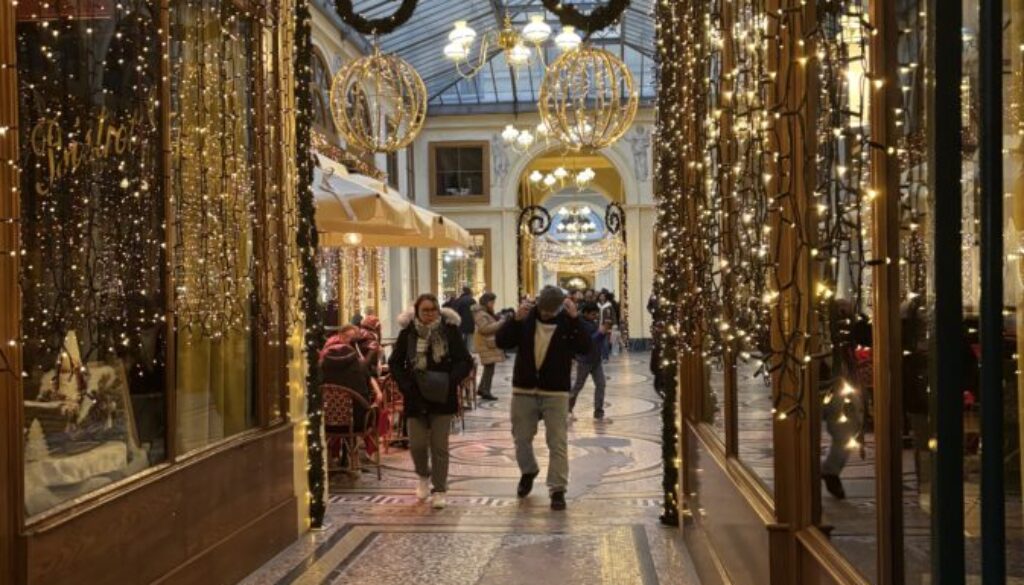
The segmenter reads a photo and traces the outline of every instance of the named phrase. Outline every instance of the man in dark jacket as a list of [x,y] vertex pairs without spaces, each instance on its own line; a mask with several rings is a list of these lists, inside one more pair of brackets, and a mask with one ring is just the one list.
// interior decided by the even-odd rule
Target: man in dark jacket
[[462,295],[453,302],[451,308],[458,313],[461,320],[460,328],[466,348],[471,352],[473,351],[472,343],[475,330],[475,323],[472,309],[477,303],[473,296],[472,290],[468,287],[462,288]]
[[538,421],[543,419],[546,430],[546,441],[550,453],[547,480],[553,510],[564,510],[569,471],[567,437],[568,411],[571,383],[571,365],[575,355],[590,353],[591,341],[581,326],[576,305],[558,288],[549,286],[542,291],[535,306],[525,302],[519,309],[515,318],[503,325],[496,335],[497,346],[506,350],[517,349],[513,373],[513,395],[511,407],[511,420],[517,460],[522,475],[516,492],[521,499],[530,493],[540,469],[531,445],[538,428]]

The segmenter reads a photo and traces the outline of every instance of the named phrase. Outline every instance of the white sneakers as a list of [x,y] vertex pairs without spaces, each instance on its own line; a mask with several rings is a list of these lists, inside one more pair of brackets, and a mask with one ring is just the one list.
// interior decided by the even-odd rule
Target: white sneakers
[[421,502],[425,502],[430,498],[433,509],[441,509],[445,508],[447,504],[446,500],[446,496],[444,492],[436,492],[431,498],[431,482],[430,478],[424,478],[420,477],[416,487],[416,497]]
[[424,478],[420,477],[418,481],[416,488],[416,496],[421,502],[425,502],[430,496],[431,491],[430,488],[430,478]]

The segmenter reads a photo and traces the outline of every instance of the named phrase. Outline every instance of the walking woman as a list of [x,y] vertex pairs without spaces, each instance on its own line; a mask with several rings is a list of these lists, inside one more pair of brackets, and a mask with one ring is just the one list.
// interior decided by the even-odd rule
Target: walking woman
[[402,328],[389,361],[390,369],[404,398],[411,454],[419,480],[415,495],[424,502],[433,494],[432,504],[435,509],[445,508],[449,459],[449,436],[451,419],[457,412],[457,386],[471,371],[472,359],[466,347],[460,329],[461,319],[455,310],[442,308],[434,295],[424,293],[416,300],[413,310],[400,316],[397,322]]
[[492,393],[492,382],[496,365],[505,361],[505,351],[497,347],[495,336],[497,332],[505,322],[504,318],[499,318],[494,312],[496,296],[489,292],[480,296],[480,303],[473,306],[472,311],[476,327],[474,342],[480,361],[483,366],[483,372],[477,392],[481,399],[489,401],[498,400]]

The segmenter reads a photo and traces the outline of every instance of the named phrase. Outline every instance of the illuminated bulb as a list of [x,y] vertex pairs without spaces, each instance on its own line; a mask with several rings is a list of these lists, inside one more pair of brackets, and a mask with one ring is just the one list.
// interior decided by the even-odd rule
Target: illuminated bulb
[[560,166],[553,171],[555,177],[560,180],[564,179],[568,175],[568,171],[564,167]]
[[535,140],[534,136],[527,130],[523,130],[525,131],[520,132],[516,141],[519,146],[525,149],[529,148],[533,144]]
[[855,450],[860,448],[860,444],[855,437],[851,437],[847,443],[846,448],[850,450]]
[[547,174],[543,180],[545,186],[550,187],[557,183],[557,179],[551,174]]
[[457,42],[448,43],[444,48],[444,54],[447,59],[456,62],[460,62],[466,60],[469,55],[469,51],[467,47]]
[[342,238],[343,242],[347,245],[352,246],[358,246],[363,240],[362,234],[356,233],[345,233]]
[[534,183],[539,183],[544,179],[544,175],[538,170],[534,170],[529,176],[530,181]]
[[575,27],[571,26],[564,26],[562,30],[555,38],[555,43],[561,51],[568,52],[577,49],[582,42],[582,38],[575,32]]
[[469,47],[473,42],[478,34],[465,20],[455,21],[453,30],[449,33],[448,38],[449,43],[461,45],[467,52]]
[[509,144],[514,143],[519,137],[520,133],[512,124],[508,124],[504,129],[501,134],[504,141]]
[[538,45],[546,42],[552,33],[552,29],[546,22],[544,13],[530,14],[530,22],[523,28],[522,37],[527,41],[533,44]]
[[511,65],[515,67],[521,66],[529,63],[531,56],[530,49],[520,42],[510,49],[506,54],[506,61]]

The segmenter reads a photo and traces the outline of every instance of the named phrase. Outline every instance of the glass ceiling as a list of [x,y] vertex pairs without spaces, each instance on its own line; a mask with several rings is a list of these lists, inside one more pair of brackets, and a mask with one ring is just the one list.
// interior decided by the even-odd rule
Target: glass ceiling
[[[544,66],[535,58],[516,72],[509,67],[500,49],[494,48],[489,53],[487,63],[478,75],[470,79],[462,79],[453,63],[444,58],[443,49],[455,21],[464,19],[482,36],[485,31],[499,28],[506,12],[511,15],[518,31],[528,20],[528,15],[545,12],[541,0],[420,0],[412,20],[394,33],[380,38],[381,50],[399,54],[417,69],[427,85],[432,113],[451,112],[496,111],[506,108],[524,111],[536,108]],[[592,41],[621,57],[631,70],[642,100],[652,100],[656,94],[654,74],[654,0],[632,0],[618,27],[595,34]],[[398,6],[397,0],[354,0],[356,10],[365,16],[376,18],[393,12]],[[547,19],[555,35],[562,28],[554,14],[547,13]],[[546,58],[549,63],[557,56],[557,50],[549,40]],[[583,12],[607,0],[599,3],[582,1],[575,3]],[[477,52],[470,60],[478,56],[478,42],[473,47]]]

